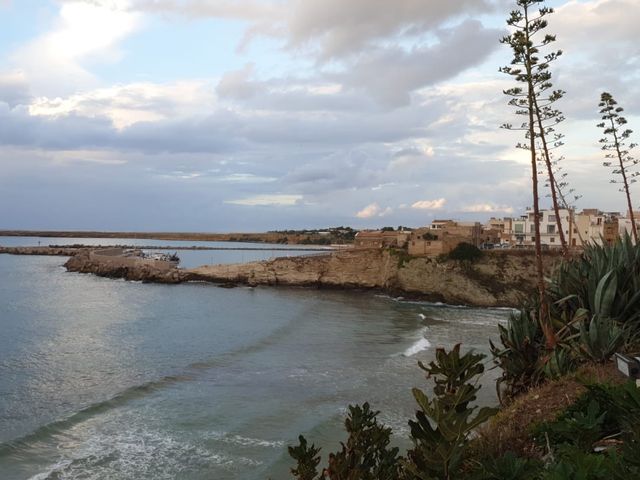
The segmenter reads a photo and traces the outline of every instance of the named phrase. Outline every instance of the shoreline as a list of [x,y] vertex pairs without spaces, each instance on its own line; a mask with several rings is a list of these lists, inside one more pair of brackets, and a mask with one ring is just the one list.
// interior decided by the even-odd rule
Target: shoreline
[[[338,290],[369,291],[407,300],[435,302],[451,305],[494,308],[514,308],[534,286],[535,277],[532,273],[531,260],[528,256],[514,255],[487,255],[473,265],[452,261],[442,261],[426,258],[416,258],[400,261],[394,252],[383,250],[353,250],[328,252],[324,255],[285,257],[262,261],[236,264],[206,265],[190,269],[179,269],[169,263],[154,260],[104,255],[99,252],[85,249],[78,252],[64,264],[68,271],[94,274],[100,276],[152,283],[175,284],[191,282],[202,282],[229,288],[237,286],[280,286]],[[547,267],[551,268],[553,259],[549,258]]]

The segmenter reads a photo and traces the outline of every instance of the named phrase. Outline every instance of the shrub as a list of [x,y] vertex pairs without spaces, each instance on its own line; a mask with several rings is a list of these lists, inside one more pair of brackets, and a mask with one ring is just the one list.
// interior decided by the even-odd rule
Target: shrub
[[345,425],[348,435],[347,441],[338,452],[329,455],[327,467],[318,475],[317,467],[320,462],[319,451],[313,444],[309,447],[305,437],[299,436],[299,446],[289,448],[289,453],[298,465],[290,471],[299,480],[404,480],[437,479],[448,480],[460,478],[471,433],[474,429],[496,413],[497,409],[483,407],[474,415],[477,406],[470,406],[480,388],[476,378],[484,372],[482,361],[485,355],[472,353],[460,354],[460,345],[456,345],[449,353],[439,348],[436,353],[436,360],[427,366],[420,363],[420,367],[427,372],[427,378],[435,381],[434,396],[431,400],[420,389],[413,389],[413,394],[419,407],[415,420],[409,421],[411,438],[414,445],[405,458],[398,456],[398,448],[389,448],[391,429],[378,424],[376,418],[379,412],[372,411],[367,403],[362,406],[350,406]]
[[448,258],[452,260],[467,261],[472,262],[477,260],[483,256],[482,251],[474,245],[465,242],[461,242],[448,254]]

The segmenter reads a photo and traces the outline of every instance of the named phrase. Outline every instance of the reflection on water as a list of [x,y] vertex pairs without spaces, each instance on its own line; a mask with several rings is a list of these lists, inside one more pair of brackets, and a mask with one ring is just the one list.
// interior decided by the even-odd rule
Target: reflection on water
[[[290,463],[285,450],[302,433],[327,448],[335,448],[342,436],[341,423],[347,404],[368,401],[382,412],[381,419],[399,434],[406,434],[406,421],[414,412],[410,387],[427,385],[416,361],[431,361],[435,347],[463,343],[465,347],[488,352],[488,338],[496,336],[496,324],[507,317],[508,311],[468,309],[399,301],[363,293],[293,289],[252,288],[220,289],[210,285],[191,284],[172,286],[134,283],[65,272],[61,265],[65,258],[0,256],[4,281],[0,283],[0,470],[3,479],[52,478],[129,478],[242,479],[286,478]],[[480,402],[495,403],[492,385],[481,390]],[[484,379],[489,385],[496,372],[489,371]]]

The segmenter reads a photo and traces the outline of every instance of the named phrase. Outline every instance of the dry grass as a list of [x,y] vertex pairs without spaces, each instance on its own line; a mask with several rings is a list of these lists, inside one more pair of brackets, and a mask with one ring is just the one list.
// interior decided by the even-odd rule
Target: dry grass
[[585,365],[573,374],[531,389],[526,393],[518,397],[509,405],[504,408],[478,431],[478,436],[472,441],[470,455],[474,457],[482,455],[500,456],[509,451],[521,456],[539,458],[544,454],[531,438],[531,431],[536,425],[553,420],[580,397],[586,390],[585,384],[596,383],[624,383],[627,379],[617,371],[613,362],[605,365]]

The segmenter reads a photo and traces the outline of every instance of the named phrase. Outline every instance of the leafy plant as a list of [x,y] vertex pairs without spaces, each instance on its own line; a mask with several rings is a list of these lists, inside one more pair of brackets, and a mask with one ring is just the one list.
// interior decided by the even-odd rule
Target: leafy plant
[[544,372],[541,368],[544,345],[544,337],[540,326],[536,319],[531,316],[530,309],[525,307],[519,313],[515,313],[510,316],[507,326],[498,325],[501,347],[490,341],[491,350],[495,363],[502,371],[502,375],[497,381],[496,386],[499,397],[502,401],[504,396],[511,397],[527,390],[541,381],[544,376]]
[[595,454],[586,452],[573,446],[563,446],[558,451],[559,457],[556,462],[550,465],[540,478],[543,480],[610,480],[614,478],[614,473],[617,469],[614,457],[604,454]]
[[291,446],[288,447],[289,454],[297,463],[296,468],[291,469],[291,472],[297,480],[314,480],[318,477],[317,467],[321,459],[319,455],[320,451],[320,448],[316,448],[315,445],[308,446],[307,440],[301,434],[299,437],[299,445],[295,447]]
[[551,354],[543,367],[544,377],[553,380],[562,377],[575,370],[576,366],[576,363],[572,356],[570,349],[559,345]]
[[606,413],[596,399],[591,399],[585,411],[574,411],[552,423],[542,425],[539,429],[540,432],[544,432],[548,437],[552,439],[554,444],[561,443],[565,443],[577,446],[590,452],[592,444],[603,437],[603,426],[605,421]]
[[391,429],[380,425],[377,421],[378,411],[371,410],[370,405],[366,403],[361,406],[349,406],[349,412],[345,422],[345,427],[348,434],[347,442],[341,444],[342,448],[338,452],[329,454],[328,467],[318,476],[317,467],[320,462],[319,450],[313,446],[309,447],[306,440],[303,436],[299,437],[300,444],[296,447],[289,447],[289,453],[292,458],[297,461],[297,467],[291,470],[292,474],[299,480],[341,480],[345,479],[354,480],[394,480],[398,478],[400,465],[398,457],[398,447],[389,448]]
[[496,457],[486,457],[479,462],[479,471],[471,477],[475,480],[533,480],[538,477],[538,473],[541,469],[541,464],[535,460],[517,457],[513,452],[508,452],[502,456]]
[[326,478],[333,480],[393,480],[398,478],[399,467],[398,456],[399,448],[389,448],[391,429],[380,425],[377,421],[378,411],[372,411],[367,402],[361,406],[350,406],[348,416],[344,423],[349,436],[346,444],[342,444],[342,450],[329,455],[329,464],[325,472]]
[[446,480],[458,478],[471,432],[496,413],[498,409],[483,407],[472,417],[477,407],[470,406],[481,386],[471,382],[484,372],[482,361],[485,355],[468,352],[461,356],[459,343],[449,352],[439,348],[436,353],[436,360],[427,366],[419,364],[427,373],[427,378],[433,378],[435,383],[434,398],[430,399],[420,390],[414,387],[413,394],[420,408],[416,413],[416,420],[409,421],[414,447],[408,452],[405,470],[408,479],[425,479],[434,478]]
[[579,347],[581,352],[589,359],[597,362],[604,363],[610,359],[612,355],[622,347],[625,343],[628,335],[626,330],[618,326],[616,322],[610,318],[600,316],[595,314],[588,323],[585,322],[580,324],[580,342]]

